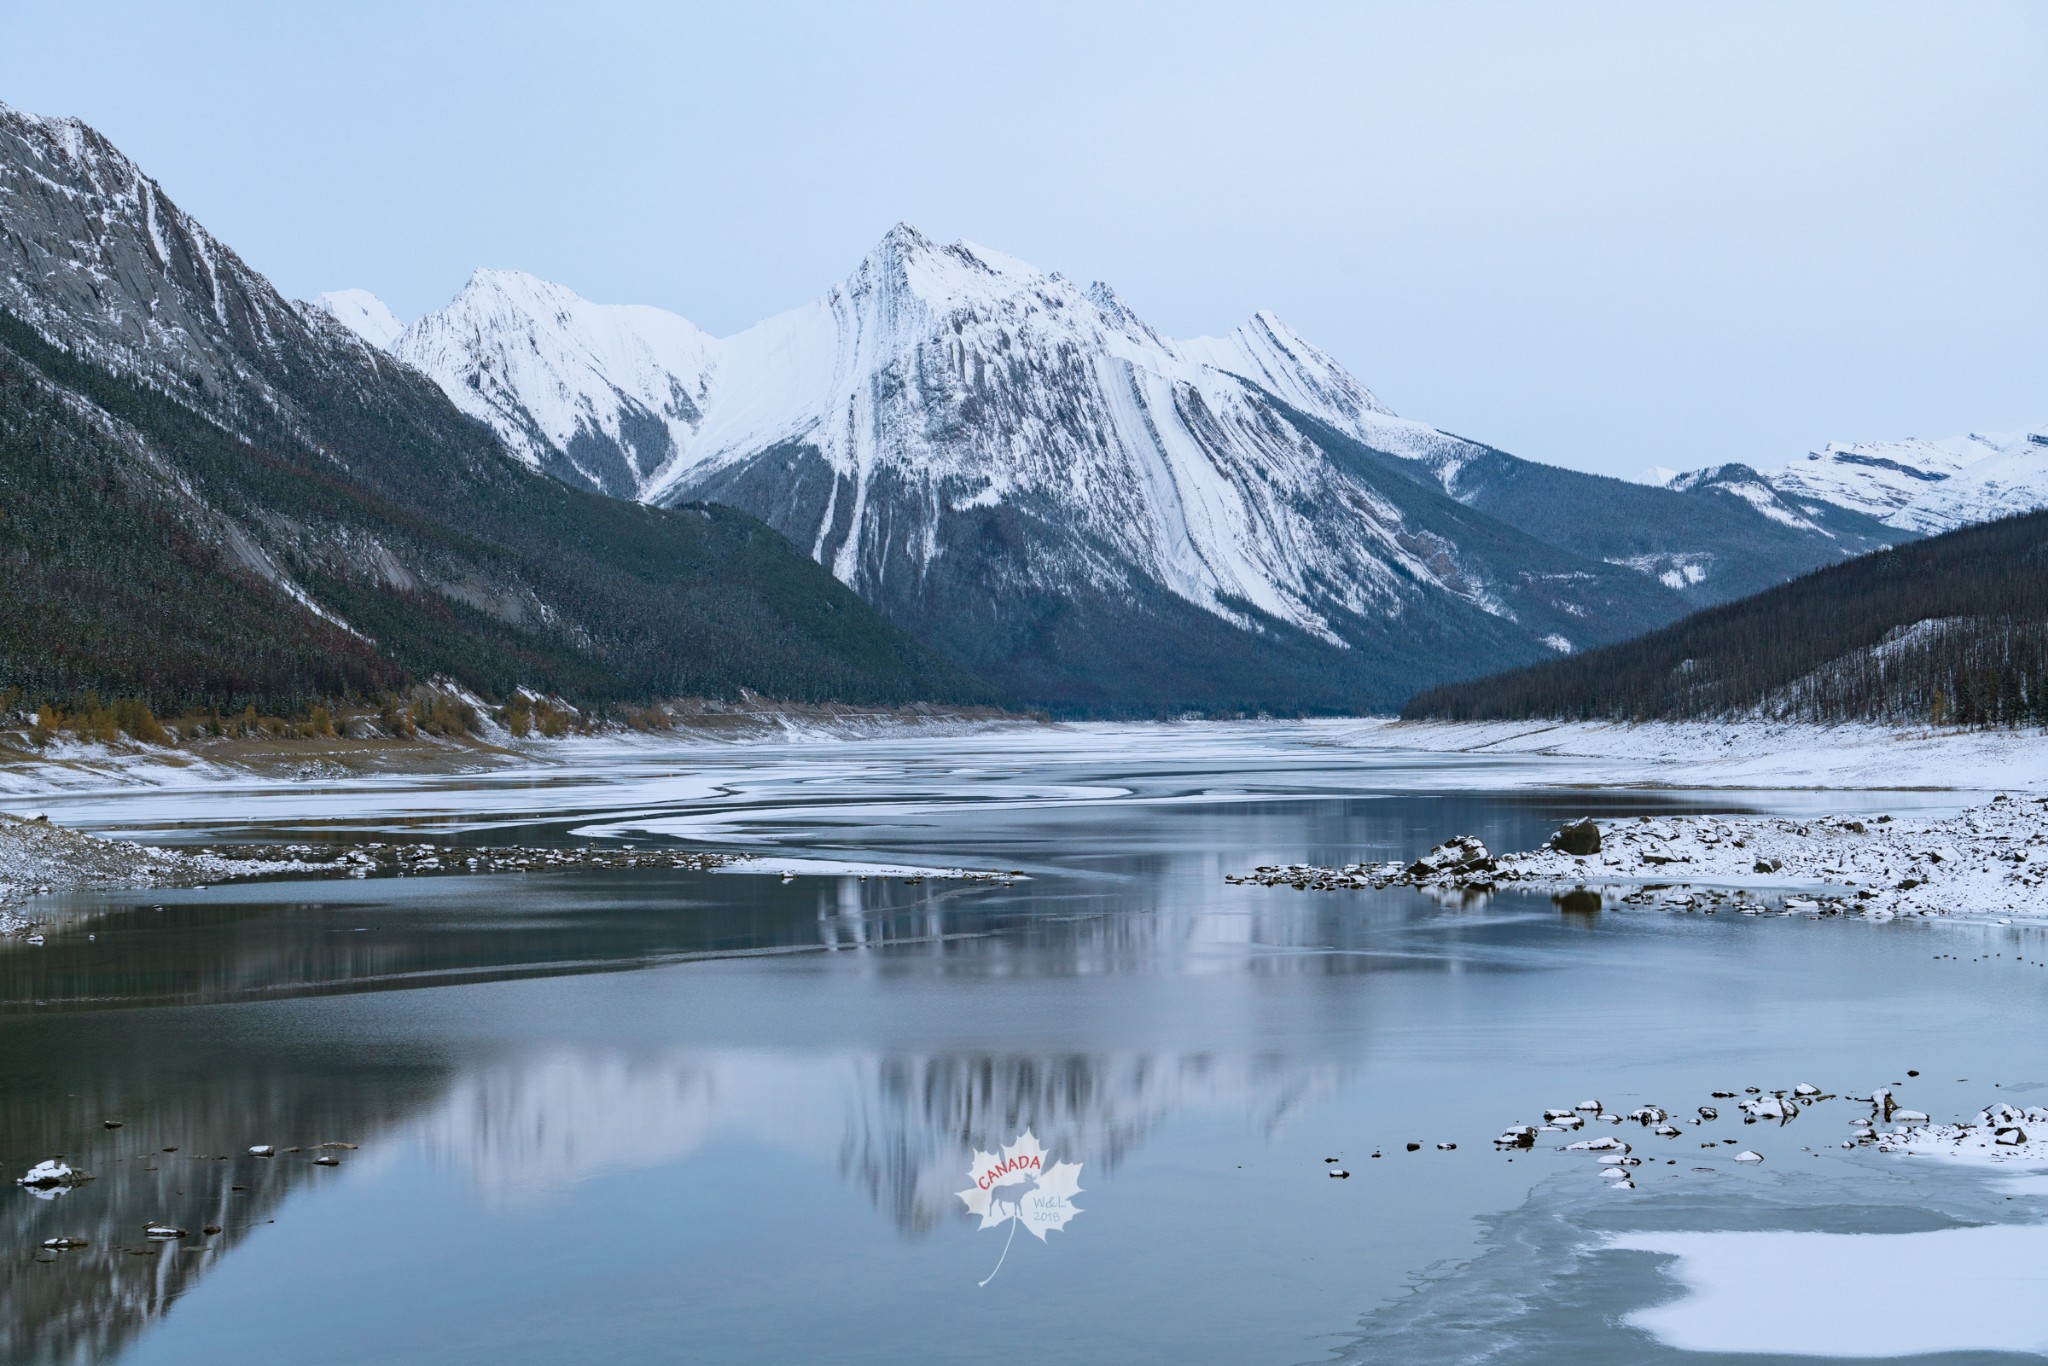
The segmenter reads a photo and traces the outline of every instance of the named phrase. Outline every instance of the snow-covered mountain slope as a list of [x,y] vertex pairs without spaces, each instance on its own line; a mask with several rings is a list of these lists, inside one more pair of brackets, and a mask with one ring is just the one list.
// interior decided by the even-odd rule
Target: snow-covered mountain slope
[[2019,433],[1973,434],[1941,440],[1914,439],[1860,443],[1831,443],[1767,477],[1773,487],[1796,498],[1817,499],[1860,511],[1903,529],[1929,534],[2048,506],[2048,425]]
[[390,344],[393,354],[436,379],[460,409],[490,425],[523,462],[576,483],[628,499],[640,494],[655,469],[671,463],[691,444],[701,420],[714,341],[683,318],[651,307],[592,304],[562,287],[517,271],[478,270],[451,305],[414,323]]
[[390,348],[405,327],[383,301],[371,292],[359,289],[346,289],[320,294],[311,303],[379,350]]
[[[637,310],[639,338],[659,324],[688,345],[645,346],[627,358],[597,330],[617,313],[523,277],[518,291],[480,276],[448,310],[415,323],[394,348],[537,464],[598,488],[627,491],[599,471],[599,450],[644,476],[632,493],[649,502],[710,498],[754,511],[903,625],[1030,698],[1111,706],[1117,689],[1145,705],[1282,704],[1314,692],[1318,706],[1383,704],[1419,683],[1610,640],[1679,614],[1688,598],[1731,596],[1866,547],[1819,525],[1789,525],[1734,497],[1701,498],[1558,472],[1543,490],[1556,509],[1529,497],[1535,466],[1393,414],[1341,366],[1266,312],[1226,337],[1176,341],[1159,335],[1101,283],[1085,289],[987,247],[936,243],[899,224],[842,284],[812,303],[716,342],[673,316]],[[660,439],[627,441],[629,416]],[[1488,499],[1517,483],[1499,510]]]
[[778,696],[891,701],[988,697],[991,691],[903,634],[757,520],[731,508],[649,509],[591,495],[522,468],[488,430],[459,413],[433,381],[371,346],[323,307],[290,303],[101,135],[75,120],[38,118],[0,105],[0,663],[0,689],[21,689],[29,702],[140,696],[159,706],[300,710],[316,700],[375,694],[438,675],[498,697],[523,684],[593,702],[758,691]]

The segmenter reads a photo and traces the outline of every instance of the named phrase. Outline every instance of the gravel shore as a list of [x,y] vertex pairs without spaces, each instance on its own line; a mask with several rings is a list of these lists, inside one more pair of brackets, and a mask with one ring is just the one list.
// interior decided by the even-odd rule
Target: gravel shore
[[116,888],[195,885],[238,877],[292,871],[311,866],[292,860],[232,858],[208,852],[186,853],[93,836],[61,827],[41,818],[0,814],[0,933],[21,932],[32,924],[18,909],[29,898],[46,893]]

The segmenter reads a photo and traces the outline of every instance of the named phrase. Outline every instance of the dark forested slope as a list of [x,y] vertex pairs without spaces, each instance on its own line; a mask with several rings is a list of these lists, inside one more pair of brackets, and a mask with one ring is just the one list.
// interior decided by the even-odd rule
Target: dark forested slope
[[2048,724],[2048,513],[2036,513],[1963,529],[1842,563],[1736,602],[1702,611],[1644,637],[1546,664],[1423,692],[1404,707],[1405,718],[1687,719],[1755,715],[1826,722],[1858,720],[1968,724]]
[[734,510],[696,505],[656,510],[574,490],[509,461],[489,430],[458,413],[436,387],[323,317],[287,302],[93,131],[71,121],[37,119],[0,107],[0,637],[0,685],[33,701],[85,692],[145,696],[158,707],[298,709],[308,701],[442,674],[487,694],[525,685],[591,702],[753,691],[807,701],[987,700],[990,690],[894,627],[760,522]]

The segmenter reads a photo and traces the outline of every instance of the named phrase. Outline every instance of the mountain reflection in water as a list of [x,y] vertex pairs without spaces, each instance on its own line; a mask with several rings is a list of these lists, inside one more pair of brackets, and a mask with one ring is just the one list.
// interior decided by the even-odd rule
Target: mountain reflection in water
[[[1410,858],[1454,832],[1527,849],[1567,817],[1741,806],[1733,795],[1456,791],[1511,767],[1483,760],[1360,759],[1328,727],[1152,728],[955,741],[633,756],[553,777],[320,784],[222,794],[88,794],[49,803],[58,821],[201,840],[419,839],[458,844],[660,842],[816,860],[1025,870],[1015,885],[641,869],[305,880],[45,901],[46,943],[0,945],[0,1173],[61,1153],[99,1179],[50,1201],[0,1188],[0,1361],[169,1365],[233,1357],[340,1363],[671,1359],[682,1343],[700,1359],[983,1360],[998,1339],[1034,1362],[1298,1360],[1323,1354],[1423,1266],[1473,1255],[1479,1214],[1517,1207],[1559,1154],[1496,1155],[1486,1143],[1502,1124],[1586,1093],[1669,1102],[1711,1084],[1805,1078],[1861,1086],[1934,1056],[1936,1036],[2002,1040],[2023,1076],[2033,1032],[1972,1026],[1992,996],[1940,996],[1912,929],[1639,915],[1560,916],[1545,896],[1440,903],[1409,892],[1322,895],[1223,882],[1255,864]],[[1081,1163],[1081,1220],[1038,1249],[1027,1238],[984,1292],[1003,1240],[978,1231],[959,1199],[975,1150],[996,1151],[1029,1128],[1053,1160]],[[1909,1061],[1859,1014],[1872,999],[1928,1025]],[[193,1236],[151,1245],[142,1227],[159,1218]],[[61,1235],[92,1243],[42,1260],[40,1242]],[[356,1143],[323,1168],[309,1145]]]

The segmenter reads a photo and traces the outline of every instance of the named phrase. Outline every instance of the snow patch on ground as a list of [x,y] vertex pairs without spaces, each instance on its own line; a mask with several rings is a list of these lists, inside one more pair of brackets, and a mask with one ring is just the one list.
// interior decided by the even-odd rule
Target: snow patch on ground
[[[1935,818],[1672,816],[1606,824],[1598,852],[1574,855],[1552,847],[1495,856],[1470,835],[1452,839],[1412,864],[1262,867],[1233,881],[1344,890],[1406,885],[1452,893],[1515,886],[1621,895],[1624,901],[1711,910],[1855,913],[1874,919],[1940,916],[2048,919],[2048,799],[2000,797],[1952,816]],[[1802,889],[1809,895],[1765,898],[1750,893],[1781,892]]]

